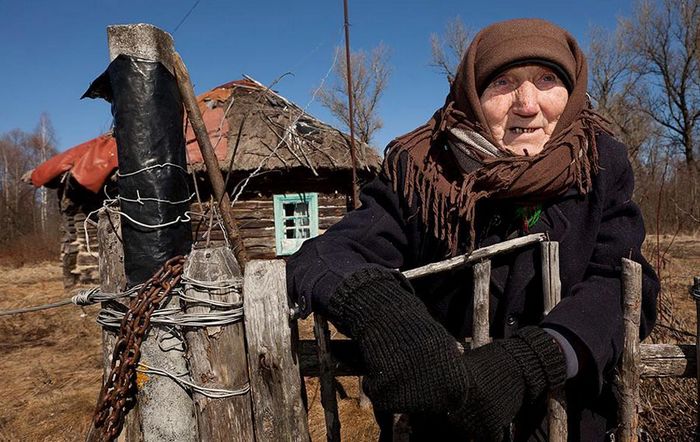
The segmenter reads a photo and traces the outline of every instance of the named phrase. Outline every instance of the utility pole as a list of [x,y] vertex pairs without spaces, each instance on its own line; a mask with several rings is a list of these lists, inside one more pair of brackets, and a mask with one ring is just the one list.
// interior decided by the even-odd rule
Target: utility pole
[[344,6],[344,22],[347,80],[348,103],[350,138],[350,149],[352,165],[352,190],[353,208],[357,209],[360,203],[359,198],[359,189],[357,177],[357,161],[355,149],[354,122],[353,93],[350,58],[350,42],[349,31],[348,8],[348,0],[343,0]]

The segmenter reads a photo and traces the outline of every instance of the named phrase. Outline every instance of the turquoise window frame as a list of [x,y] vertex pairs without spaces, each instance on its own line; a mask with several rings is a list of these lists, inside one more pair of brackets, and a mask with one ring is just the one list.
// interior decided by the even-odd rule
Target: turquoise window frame
[[[275,224],[275,244],[277,256],[285,256],[290,255],[297,251],[305,240],[313,237],[318,236],[318,193],[297,193],[295,194],[281,194],[273,195],[274,218]],[[290,229],[298,229],[298,226],[290,227],[285,226],[288,219],[306,218],[302,216],[289,216],[285,215],[284,205],[291,203],[304,203],[305,201],[308,206],[308,214],[310,234],[308,238],[286,238],[285,232]],[[301,227],[307,227],[302,225]]]

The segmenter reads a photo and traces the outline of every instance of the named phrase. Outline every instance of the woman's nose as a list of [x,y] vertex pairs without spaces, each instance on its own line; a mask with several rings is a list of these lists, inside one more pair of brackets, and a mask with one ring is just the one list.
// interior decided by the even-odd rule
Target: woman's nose
[[520,116],[531,116],[536,115],[539,111],[539,106],[537,98],[538,89],[534,84],[528,81],[524,81],[515,91],[515,99],[513,105],[513,111]]

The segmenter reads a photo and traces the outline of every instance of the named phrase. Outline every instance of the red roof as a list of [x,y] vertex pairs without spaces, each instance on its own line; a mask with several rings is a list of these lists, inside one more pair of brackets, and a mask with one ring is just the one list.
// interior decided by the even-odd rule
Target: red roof
[[[100,191],[104,183],[118,166],[116,139],[110,134],[104,134],[69,149],[51,158],[38,166],[31,174],[31,181],[34,186],[40,187],[49,183],[66,172],[70,172],[71,176],[82,186],[96,193]],[[213,101],[221,103],[227,102],[235,86],[243,87],[258,88],[255,83],[247,80],[239,80],[224,84],[199,96],[198,101],[205,125],[208,131],[210,140],[215,149],[216,157],[220,160],[225,160],[227,154],[229,126],[228,121],[224,116],[225,110],[223,106],[217,106],[212,109],[207,105]],[[191,127],[187,125],[185,135],[188,163],[192,165],[203,162],[200,150]]]

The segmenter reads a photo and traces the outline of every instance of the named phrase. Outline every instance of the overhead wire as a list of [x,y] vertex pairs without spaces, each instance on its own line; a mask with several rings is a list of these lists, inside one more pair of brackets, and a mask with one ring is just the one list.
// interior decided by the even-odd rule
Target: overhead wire
[[174,35],[177,31],[184,23],[198,5],[199,4],[201,0],[196,0],[194,4],[193,5],[182,18],[178,24],[175,27],[172,32]]

